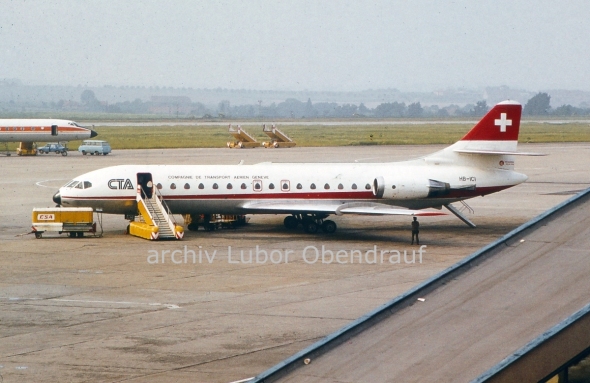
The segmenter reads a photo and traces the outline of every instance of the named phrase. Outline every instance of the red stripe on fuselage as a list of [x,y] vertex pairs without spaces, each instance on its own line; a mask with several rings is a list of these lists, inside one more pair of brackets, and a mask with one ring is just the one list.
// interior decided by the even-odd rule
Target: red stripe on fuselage
[[[243,200],[287,199],[334,200],[356,200],[360,199],[364,200],[373,199],[377,199],[371,191],[362,191],[358,192],[327,192],[305,193],[292,193],[288,192],[282,193],[257,193],[235,194],[179,195],[163,195],[164,200],[228,200],[232,199]],[[506,186],[480,187],[474,190],[460,189],[453,190],[448,194],[430,198],[431,199],[448,199],[467,198],[486,195],[506,189],[514,185]],[[94,200],[135,200],[135,196],[111,196],[89,197],[62,196],[63,199]]]
[[[371,191],[363,191],[359,192],[331,192],[309,193],[288,193],[290,192],[272,194],[268,193],[223,194],[193,195],[163,195],[164,200],[180,200],[184,199],[195,200],[226,199],[246,199],[250,200],[265,199],[352,199],[372,199],[376,198]],[[135,196],[113,196],[91,197],[61,196],[65,199],[72,199],[89,200],[100,199],[115,200],[120,199],[122,200],[135,199]]]
[[163,199],[245,199],[250,199],[254,200],[261,199],[330,199],[371,199],[376,198],[371,191],[362,191],[360,192],[325,192],[305,193],[301,192],[295,193],[288,192],[280,193],[258,193],[236,194],[225,194],[203,195],[163,195]]
[[[13,133],[51,133],[51,126],[46,126],[42,127],[0,127],[0,132],[4,133],[8,132]],[[68,133],[75,132],[88,132],[89,129],[78,127],[71,127],[58,127],[58,132]]]

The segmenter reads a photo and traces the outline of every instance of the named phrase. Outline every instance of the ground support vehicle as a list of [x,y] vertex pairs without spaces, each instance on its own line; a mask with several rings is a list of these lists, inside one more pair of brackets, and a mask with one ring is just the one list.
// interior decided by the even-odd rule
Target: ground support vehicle
[[45,146],[38,148],[38,153],[43,154],[48,154],[51,152],[53,152],[57,154],[62,154],[62,156],[67,156],[68,152],[68,148],[64,146],[59,143],[47,143]]
[[229,132],[237,141],[233,141],[227,142],[227,148],[251,148],[260,147],[261,144],[251,135],[247,132],[239,125],[238,125],[237,129],[229,125]]
[[37,239],[41,238],[45,232],[57,232],[58,234],[67,233],[70,238],[83,237],[85,233],[89,233],[96,234],[96,224],[94,220],[93,208],[68,208],[56,207],[54,208],[34,208],[32,214],[32,229]]
[[296,146],[296,142],[295,142],[288,136],[280,130],[273,124],[270,128],[263,124],[263,132],[271,138],[271,141],[262,143],[262,146],[266,148],[279,148],[292,147]]
[[36,144],[32,142],[20,142],[18,148],[17,146],[16,152],[18,156],[33,156],[37,155],[38,151]]
[[110,144],[106,141],[100,140],[86,140],[78,147],[78,151],[85,155],[89,154],[92,155],[107,155],[111,152],[111,148]]

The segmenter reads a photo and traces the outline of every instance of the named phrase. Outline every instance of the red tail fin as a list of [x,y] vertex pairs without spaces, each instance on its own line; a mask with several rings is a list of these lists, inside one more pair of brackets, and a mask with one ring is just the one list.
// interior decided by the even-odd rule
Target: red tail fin
[[518,137],[521,117],[522,105],[514,101],[504,101],[497,104],[462,138],[462,141],[517,141]]

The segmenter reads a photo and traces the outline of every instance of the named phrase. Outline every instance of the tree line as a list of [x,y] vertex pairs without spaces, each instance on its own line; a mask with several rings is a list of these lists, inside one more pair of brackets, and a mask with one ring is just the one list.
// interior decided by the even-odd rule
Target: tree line
[[[418,101],[407,104],[403,102],[384,102],[372,108],[368,107],[363,103],[357,105],[349,103],[322,102],[312,103],[310,98],[305,102],[293,98],[289,98],[282,102],[276,102],[266,105],[260,101],[256,104],[233,105],[227,100],[220,101],[216,107],[207,106],[199,102],[193,102],[187,97],[159,97],[146,102],[140,99],[109,104],[98,100],[92,90],[86,89],[81,94],[79,104],[73,106],[76,110],[94,112],[136,114],[148,114],[167,115],[178,118],[288,118],[295,119],[334,118],[414,118],[477,117],[483,116],[490,108],[485,100],[478,101],[474,104],[468,104],[463,106],[455,105],[450,105],[442,107],[435,105],[424,106]],[[527,101],[523,110],[523,116],[590,116],[590,108],[582,108],[569,105],[563,105],[553,109],[550,105],[550,95],[540,92]],[[66,105],[57,103],[56,108],[72,108],[71,104]]]
[[[217,110],[225,116],[238,117],[260,117],[305,118],[350,118],[358,117],[381,118],[412,118],[449,117],[453,116],[464,117],[480,117],[486,114],[491,108],[484,99],[473,104],[468,104],[463,106],[451,105],[440,107],[438,105],[422,106],[420,102],[409,103],[399,102],[382,103],[373,108],[368,108],[362,103],[358,105],[352,104],[342,104],[325,102],[313,103],[308,99],[306,103],[295,99],[289,99],[277,104],[273,103],[269,106],[255,105],[230,106],[229,101],[221,101]],[[568,104],[553,109],[550,105],[550,95],[540,92],[527,101],[523,109],[523,115],[528,116],[590,116],[590,108],[575,107]]]

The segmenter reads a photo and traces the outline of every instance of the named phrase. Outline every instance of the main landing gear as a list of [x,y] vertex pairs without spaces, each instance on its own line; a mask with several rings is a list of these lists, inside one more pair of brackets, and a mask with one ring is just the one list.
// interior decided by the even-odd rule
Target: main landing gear
[[315,215],[299,214],[295,215],[287,216],[284,220],[284,225],[287,229],[292,230],[296,229],[301,223],[303,228],[306,233],[317,233],[320,228],[323,232],[328,233],[334,233],[338,227],[334,221],[325,219],[329,215]]

